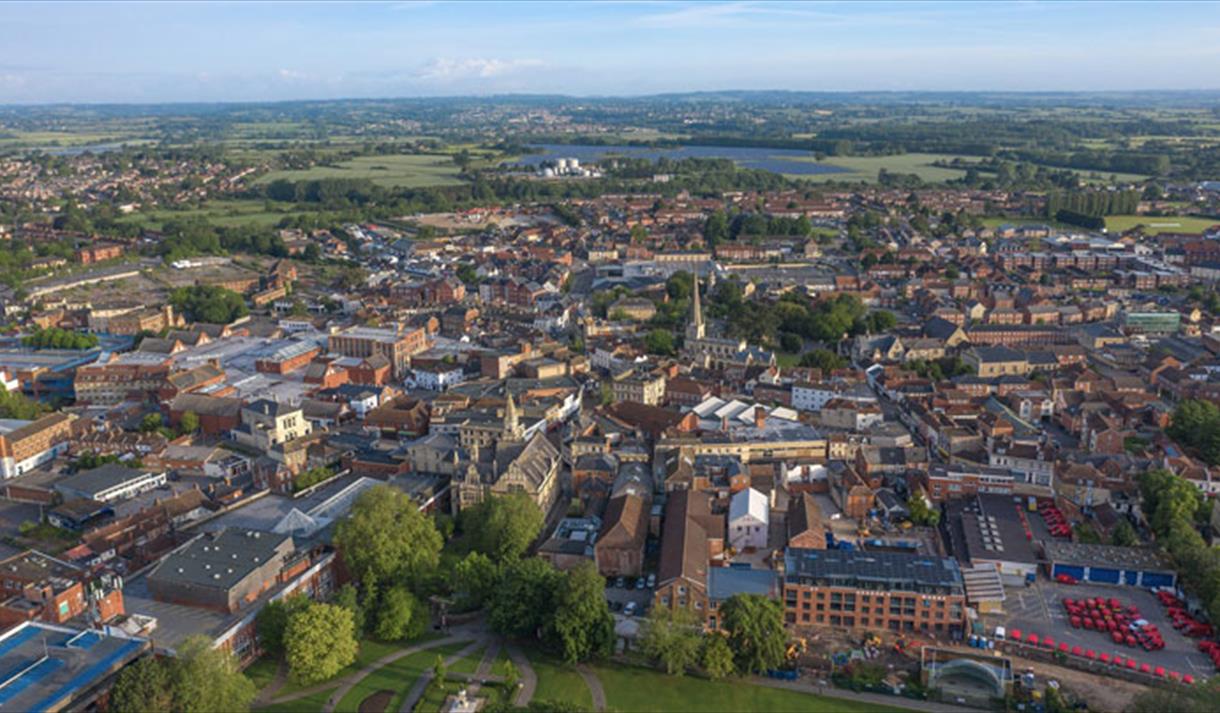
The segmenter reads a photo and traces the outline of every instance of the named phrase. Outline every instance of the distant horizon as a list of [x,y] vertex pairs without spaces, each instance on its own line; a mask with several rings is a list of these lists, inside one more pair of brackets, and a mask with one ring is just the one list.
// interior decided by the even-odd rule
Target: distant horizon
[[759,0],[547,3],[421,1],[417,2],[192,2],[9,2],[0,4],[0,24],[7,32],[0,54],[0,105],[201,104],[537,95],[582,98],[626,98],[690,92],[756,91],[867,92],[965,92],[1220,91],[1220,4],[1212,2],[778,2]]
[[1088,97],[1155,95],[1214,95],[1220,100],[1220,87],[1214,88],[1146,88],[1091,90],[1061,89],[1057,90],[947,89],[866,89],[844,90],[758,89],[712,89],[658,92],[639,94],[582,94],[525,92],[476,94],[463,94],[309,97],[257,100],[235,100],[95,101],[0,102],[0,108],[182,106],[229,106],[316,103],[422,101],[497,100],[531,99],[604,100],[645,100],[670,97],[785,94],[836,97],[849,97],[855,95],[920,95],[1026,97],[1062,95]]

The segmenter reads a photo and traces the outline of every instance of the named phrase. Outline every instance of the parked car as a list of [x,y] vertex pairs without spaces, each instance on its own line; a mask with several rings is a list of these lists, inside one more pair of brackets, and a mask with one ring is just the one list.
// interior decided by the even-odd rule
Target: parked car
[[625,578],[621,576],[615,579],[614,586],[621,589],[625,587]]
[[623,614],[628,617],[634,616],[637,610],[637,604],[633,601],[626,604],[623,609]]
[[656,582],[656,577],[655,573],[649,573],[646,579],[646,586],[650,589],[655,588]]
[[635,588],[641,590],[646,587],[646,581],[644,577],[638,577],[635,583]]

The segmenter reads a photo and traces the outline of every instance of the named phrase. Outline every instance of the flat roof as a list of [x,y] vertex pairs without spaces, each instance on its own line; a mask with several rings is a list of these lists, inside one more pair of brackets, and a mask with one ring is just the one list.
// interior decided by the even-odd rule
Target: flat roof
[[1070,564],[1170,572],[1174,570],[1167,558],[1159,551],[1150,547],[1127,547],[1099,544],[1090,544],[1051,540],[1042,541],[1042,547],[1048,561],[1052,563]]
[[881,590],[919,591],[925,588],[948,588],[964,593],[963,579],[957,562],[951,559],[925,555],[855,550],[828,550],[789,548],[785,554],[785,579],[792,583],[811,577],[818,585]]
[[99,467],[67,476],[54,484],[57,489],[63,488],[95,495],[99,493],[127,483],[158,476],[164,473],[131,468],[115,463],[109,463]]
[[1025,537],[1025,526],[1021,520],[1021,511],[1024,501],[1018,496],[995,494],[980,494],[973,498],[949,501],[945,506],[952,554],[960,560],[973,562],[978,561],[1001,561],[1028,564],[1036,563],[1038,559],[1031,542]]
[[280,546],[292,536],[256,530],[227,529],[216,533],[208,533],[168,556],[150,572],[149,577],[165,581],[177,581],[204,588],[228,590],[273,559]]
[[40,622],[25,622],[0,635],[0,671],[4,672],[0,687],[0,709],[32,712],[64,709],[82,694],[140,655],[149,646],[146,639],[130,637],[109,627],[106,631],[78,629],[51,625]]

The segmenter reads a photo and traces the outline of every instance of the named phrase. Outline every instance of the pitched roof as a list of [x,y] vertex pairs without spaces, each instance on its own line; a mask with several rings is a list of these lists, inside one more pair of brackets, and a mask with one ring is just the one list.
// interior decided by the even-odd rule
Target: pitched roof
[[790,507],[787,516],[787,535],[790,540],[798,535],[810,532],[817,534],[823,534],[823,517],[821,509],[812,495],[805,491]]
[[603,525],[597,541],[597,547],[607,547],[639,549],[643,547],[647,534],[647,512],[644,499],[638,495],[628,494],[611,498],[604,514]]

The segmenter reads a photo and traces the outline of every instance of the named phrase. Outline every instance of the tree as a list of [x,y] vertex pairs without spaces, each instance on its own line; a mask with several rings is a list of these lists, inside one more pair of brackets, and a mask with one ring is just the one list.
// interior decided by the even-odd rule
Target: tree
[[119,672],[110,695],[108,710],[114,713],[168,713],[173,710],[174,696],[170,666],[166,661],[147,655]]
[[357,637],[363,635],[367,626],[365,607],[361,604],[359,594],[355,586],[349,582],[343,585],[333,598],[332,603],[351,612],[353,616],[353,627]]
[[1130,522],[1124,517],[1118,523],[1111,535],[1111,544],[1116,546],[1131,547],[1139,544],[1139,537]]
[[701,643],[700,629],[693,613],[685,609],[671,609],[667,607],[657,607],[650,612],[642,637],[641,647],[645,654],[662,663],[669,675],[683,675],[687,668],[695,664],[699,659]]
[[192,411],[185,411],[182,416],[179,423],[179,430],[185,434],[192,434],[198,431],[200,427],[200,421],[198,415]]
[[220,324],[228,324],[249,313],[248,307],[240,294],[226,288],[207,285],[196,285],[175,289],[170,293],[169,301],[177,311],[184,313],[190,320]]
[[819,348],[806,353],[802,355],[800,362],[801,367],[817,368],[827,373],[843,368],[847,366],[847,360],[835,353],[827,349]]
[[475,550],[486,554],[498,563],[520,558],[539,535],[544,524],[544,516],[541,510],[531,498],[523,493],[512,493],[505,496],[490,497],[463,512],[462,519],[463,528],[470,537]]
[[492,594],[499,579],[497,565],[486,555],[481,552],[471,552],[454,566],[452,578],[452,587],[464,608],[477,608],[483,605]]
[[144,433],[149,433],[158,431],[164,424],[163,416],[159,413],[149,413],[144,415],[140,423],[139,430]]
[[729,633],[728,642],[733,652],[738,671],[745,673],[759,673],[778,666],[783,662],[786,637],[783,626],[783,612],[779,602],[760,595],[750,594],[739,594],[728,598],[720,608],[724,628]]
[[402,491],[386,485],[379,485],[367,490],[358,497],[347,517],[340,522],[334,539],[352,573],[366,586],[381,584],[411,584],[437,567],[443,542],[432,520],[420,512],[417,505]]
[[726,638],[718,632],[711,632],[705,636],[702,654],[702,665],[706,674],[713,680],[721,680],[730,676],[735,672],[735,665],[733,653]]
[[556,595],[562,580],[562,575],[544,560],[537,558],[528,558],[517,560],[510,560],[505,566],[500,582],[489,600],[488,621],[493,630],[502,635],[520,638],[537,637],[554,616]]
[[427,607],[404,586],[395,586],[385,591],[377,611],[377,620],[374,632],[378,639],[385,641],[392,641],[415,638],[422,634],[427,627],[429,613]]
[[444,692],[446,690],[447,668],[443,654],[438,654],[433,665],[433,681],[440,691]]
[[293,614],[306,608],[309,604],[309,599],[302,595],[295,595],[267,603],[259,612],[255,621],[256,632],[260,646],[268,655],[278,658],[284,655],[284,637],[288,622]]
[[501,674],[503,678],[504,689],[508,692],[510,698],[516,689],[520,680],[520,673],[516,667],[510,659],[505,659],[502,665]]
[[355,660],[358,650],[352,613],[346,609],[332,604],[311,603],[308,607],[290,617],[285,634],[286,657],[291,675],[298,682],[305,685],[321,682],[332,677]]
[[673,334],[669,331],[658,329],[653,329],[645,336],[644,343],[645,349],[650,353],[665,356],[673,356],[676,352]]
[[248,709],[257,692],[255,686],[239,669],[236,659],[224,650],[214,648],[210,639],[202,634],[189,637],[178,647],[176,660],[171,668],[174,697],[173,711],[185,713],[213,713],[221,711],[243,711]]
[[922,494],[913,494],[908,498],[907,507],[910,517],[911,522],[918,525],[935,527],[939,522],[940,518],[940,511],[929,505],[927,501]]
[[586,561],[567,572],[558,588],[551,631],[553,641],[568,663],[574,664],[594,656],[609,654],[614,642],[614,621],[605,598],[605,581],[591,562]]
[[722,209],[717,209],[711,213],[705,222],[704,231],[704,236],[705,240],[710,247],[715,247],[716,245],[729,239],[730,235],[728,218],[726,213]]

